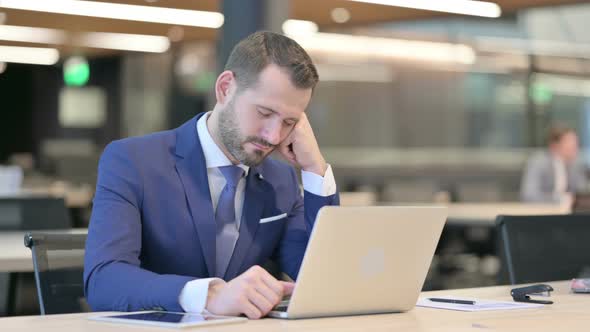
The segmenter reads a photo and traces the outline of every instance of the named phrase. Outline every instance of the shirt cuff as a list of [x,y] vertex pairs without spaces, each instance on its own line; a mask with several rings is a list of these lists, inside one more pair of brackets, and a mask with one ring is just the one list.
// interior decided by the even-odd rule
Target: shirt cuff
[[330,196],[336,194],[336,184],[332,169],[329,163],[327,169],[323,177],[315,173],[302,170],[302,181],[304,190],[318,196]]
[[223,280],[218,278],[205,278],[201,279],[197,279],[186,283],[179,296],[179,303],[182,308],[185,312],[196,313],[200,314],[204,312],[205,308],[210,284],[213,283],[223,282]]

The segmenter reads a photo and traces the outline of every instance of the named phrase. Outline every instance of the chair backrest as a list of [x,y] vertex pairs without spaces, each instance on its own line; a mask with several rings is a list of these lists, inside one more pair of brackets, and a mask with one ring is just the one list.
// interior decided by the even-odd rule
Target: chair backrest
[[83,268],[84,250],[87,234],[79,233],[65,232],[61,233],[27,233],[24,239],[25,245],[31,249],[41,315],[49,314],[70,313],[88,311],[84,298],[83,283]]
[[18,196],[16,197],[0,197],[0,230],[29,230],[52,229],[68,229],[72,227],[72,223],[70,215],[63,198],[39,196]]
[[590,267],[590,215],[547,215],[543,216],[497,216],[496,225],[499,241],[499,248],[504,278],[512,284],[516,284],[568,279],[586,276]]
[[574,201],[572,209],[575,213],[583,213],[585,214],[590,213],[590,193],[577,193],[574,198]]

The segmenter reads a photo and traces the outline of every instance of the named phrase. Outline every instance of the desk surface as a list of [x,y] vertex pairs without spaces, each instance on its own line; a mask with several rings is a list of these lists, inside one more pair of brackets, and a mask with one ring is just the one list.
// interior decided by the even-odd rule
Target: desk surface
[[[33,271],[31,250],[24,245],[24,235],[28,232],[24,231],[14,231],[6,232],[0,232],[0,272],[29,272]],[[66,231],[73,233],[87,233],[87,229],[72,229]],[[61,233],[67,230],[59,230],[60,234]]]
[[448,219],[447,223],[452,225],[457,224],[461,224],[477,226],[494,226],[497,215],[545,215],[566,214],[571,213],[571,208],[563,205],[549,204],[522,203],[512,202],[506,202],[504,203],[454,203],[448,205]]
[[95,191],[89,185],[76,187],[60,184],[62,185],[42,186],[31,186],[23,188],[20,195],[47,195],[57,197],[63,197],[66,205],[69,208],[84,208],[89,207]]
[[[549,282],[556,290],[552,296],[555,303],[541,308],[506,311],[468,312],[452,311],[418,307],[406,313],[298,320],[292,321],[269,319],[250,321],[245,324],[215,326],[204,328],[192,329],[196,331],[238,331],[242,332],[253,331],[257,332],[276,331],[403,331],[438,331],[442,332],[473,331],[517,331],[521,332],[568,331],[588,331],[590,324],[590,294],[569,294],[567,281]],[[131,325],[120,325],[89,321],[85,318],[96,313],[78,314],[0,318],[0,331],[35,331],[54,332],[135,331],[141,330],[166,331],[166,329],[150,328]],[[426,296],[448,294],[486,299],[500,299],[511,300],[509,293],[511,286],[492,287],[431,292],[422,293]]]

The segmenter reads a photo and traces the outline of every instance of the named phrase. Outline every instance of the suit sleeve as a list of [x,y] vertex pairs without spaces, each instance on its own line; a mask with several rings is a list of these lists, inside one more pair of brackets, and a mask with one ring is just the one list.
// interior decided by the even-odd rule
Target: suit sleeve
[[527,163],[524,172],[521,184],[521,199],[526,202],[537,203],[550,203],[552,202],[559,203],[559,198],[551,192],[544,192],[542,187],[543,175],[543,161],[538,158],[532,158]]
[[293,279],[296,280],[303,258],[311,232],[313,228],[317,214],[323,206],[339,205],[339,197],[338,192],[329,196],[322,196],[306,191],[301,195],[295,170],[291,167],[291,173],[293,194],[296,198],[292,210],[289,214],[289,219],[275,258],[278,262],[282,270]]
[[586,169],[585,165],[581,162],[577,162],[574,166],[573,176],[574,178],[573,180],[574,184],[573,188],[574,192],[587,192],[588,190],[588,180],[586,174]]
[[160,275],[141,268],[140,256],[142,241],[141,207],[142,203],[142,183],[140,169],[133,159],[133,152],[126,143],[119,141],[110,144],[105,150],[99,163],[97,186],[93,204],[93,208],[86,246],[84,268],[84,287],[87,300],[92,309],[98,311],[112,310],[117,311],[153,310],[182,311],[179,301],[179,295],[186,283],[195,279],[191,277],[175,275]]

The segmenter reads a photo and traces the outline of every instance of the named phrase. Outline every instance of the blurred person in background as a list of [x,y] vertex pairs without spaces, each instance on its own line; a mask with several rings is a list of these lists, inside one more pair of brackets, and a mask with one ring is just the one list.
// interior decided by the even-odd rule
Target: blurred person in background
[[547,141],[548,148],[533,155],[526,164],[521,184],[521,199],[526,202],[543,203],[557,203],[572,206],[575,193],[585,191],[587,180],[583,164],[578,159],[579,147],[578,136],[572,128],[561,125],[554,125],[548,130]]

